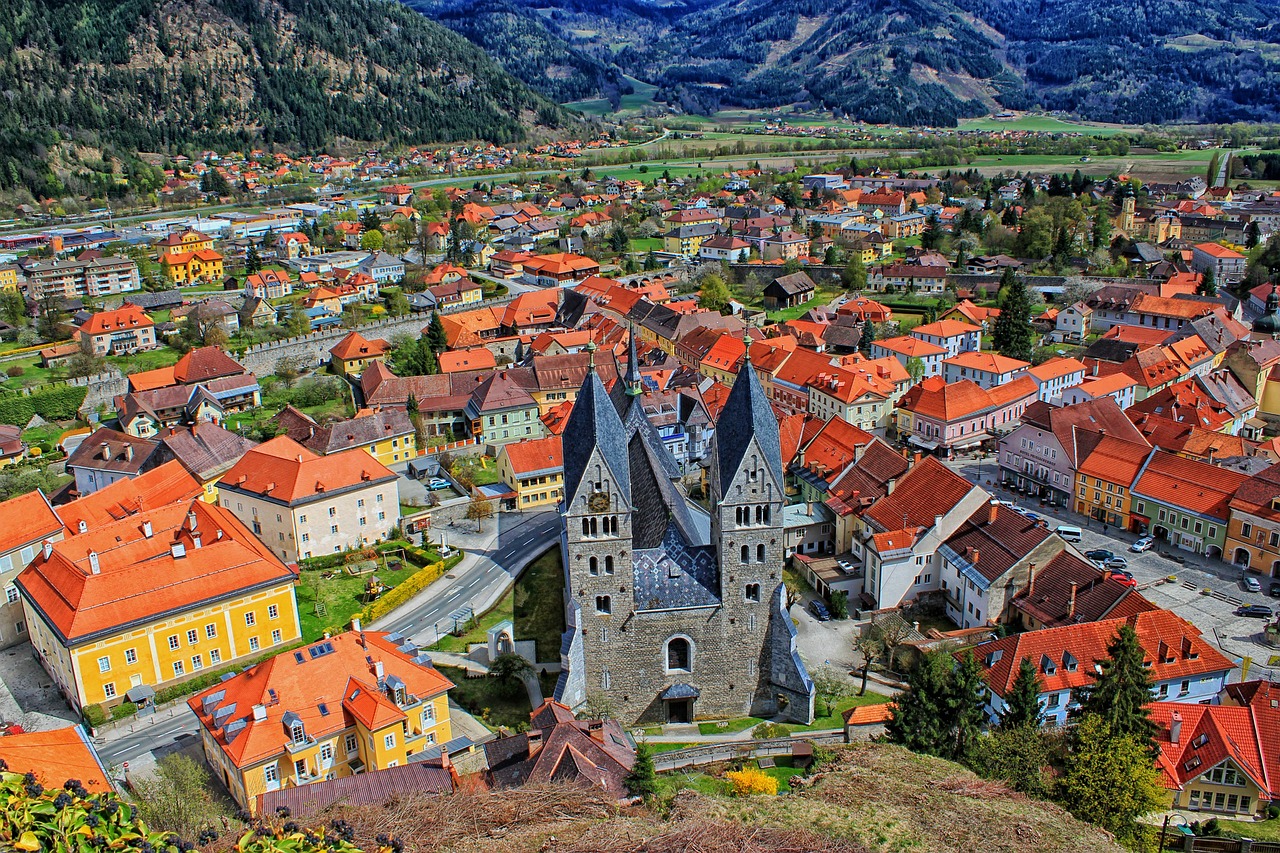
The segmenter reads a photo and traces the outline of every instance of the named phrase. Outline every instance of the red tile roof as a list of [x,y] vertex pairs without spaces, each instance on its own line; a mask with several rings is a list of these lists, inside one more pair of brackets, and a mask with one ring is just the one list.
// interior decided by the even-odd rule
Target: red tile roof
[[[1188,784],[1227,759],[1249,776],[1263,792],[1271,792],[1270,776],[1277,768],[1277,757],[1264,753],[1259,721],[1251,707],[1226,705],[1203,705],[1191,703],[1155,702],[1150,707],[1150,717],[1157,727],[1156,742],[1159,752],[1156,764],[1162,772],[1164,787],[1180,791]],[[1172,729],[1176,720],[1178,724],[1179,734],[1177,743],[1172,742]]]
[[1152,455],[1132,488],[1133,496],[1141,496],[1204,516],[1225,521],[1228,515],[1228,502],[1242,484],[1248,480],[1248,476],[1239,472],[1158,450]]
[[947,319],[917,326],[911,330],[911,335],[919,337],[925,335],[936,337],[947,338],[981,331],[981,327],[955,320]]
[[385,356],[392,348],[389,342],[379,339],[370,340],[365,338],[357,332],[352,331],[328,351],[332,356],[342,361],[363,358],[373,358]]
[[62,523],[41,491],[37,490],[0,503],[0,555],[6,555],[28,545],[39,544],[42,540],[59,534],[63,528]]
[[505,445],[502,449],[507,455],[514,473],[517,477],[545,471],[563,469],[563,459],[561,438],[557,435],[540,439],[527,440]]
[[1072,689],[1091,684],[1094,663],[1108,658],[1107,647],[1124,623],[1134,628],[1150,666],[1148,672],[1153,682],[1233,670],[1236,665],[1202,637],[1198,628],[1175,614],[1164,610],[1151,610],[1123,619],[1109,619],[1021,633],[981,644],[974,649],[975,657],[984,664],[986,683],[996,695],[1005,696],[1016,677],[1021,659],[1027,658],[1036,666],[1045,691]]
[[82,333],[90,335],[99,335],[128,329],[149,328],[154,326],[153,321],[140,307],[127,303],[118,309],[103,311],[93,315],[80,326]]
[[[197,606],[202,606],[257,588],[293,581],[296,575],[242,525],[230,510],[195,500],[154,509],[95,528],[52,545],[47,559],[42,552],[18,577],[16,583],[68,646]],[[196,534],[201,536],[201,547],[196,547],[188,513],[194,513]]]
[[148,509],[154,509],[178,502],[187,502],[202,495],[203,489],[199,481],[187,471],[180,462],[172,460],[134,478],[120,480],[58,508],[57,513],[70,535],[76,535],[82,521],[89,531]]
[[893,492],[875,503],[863,516],[882,530],[900,529],[905,525],[932,528],[936,516],[947,514],[976,487],[933,457],[924,457],[905,474],[899,478]]
[[21,774],[32,772],[44,787],[52,789],[61,788],[65,782],[75,779],[90,793],[110,793],[114,790],[97,755],[78,725],[65,728],[40,732],[28,732],[0,737],[0,759],[6,762],[9,772]]
[[377,461],[363,449],[357,448],[319,456],[287,436],[279,436],[250,450],[221,478],[220,488],[251,493],[287,503],[304,502],[322,498],[327,493],[346,488],[396,480],[396,474]]

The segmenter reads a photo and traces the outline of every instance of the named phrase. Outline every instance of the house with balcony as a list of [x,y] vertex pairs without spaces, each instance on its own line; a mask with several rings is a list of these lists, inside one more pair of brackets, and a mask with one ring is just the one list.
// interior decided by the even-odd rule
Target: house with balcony
[[982,331],[981,327],[956,320],[940,320],[935,322],[917,326],[910,331],[911,336],[940,347],[947,352],[947,358],[954,358],[962,353],[982,351]]
[[406,765],[422,753],[442,747],[452,739],[448,697],[452,683],[435,668],[429,656],[399,634],[362,630],[358,620],[353,621],[351,630],[270,658],[192,697],[187,703],[199,721],[202,747],[207,762],[240,806],[255,812],[260,794]]
[[1036,401],[1037,386],[1029,377],[1021,376],[1006,384],[988,390],[967,379],[948,384],[942,377],[936,376],[924,380],[912,387],[895,405],[895,423],[899,436],[906,437],[911,444],[924,450],[941,452],[945,454],[979,445],[1014,430],[1027,407]]
[[142,350],[154,349],[158,345],[154,321],[139,307],[128,303],[118,309],[100,312],[89,317],[80,327],[80,343],[82,351],[93,357],[125,354]]
[[1147,673],[1154,686],[1153,699],[1195,703],[1214,703],[1236,665],[1201,636],[1198,628],[1170,611],[1151,610],[1123,619],[1108,619],[1020,633],[984,643],[971,650],[982,667],[988,688],[987,715],[992,723],[998,720],[1024,657],[1033,663],[1041,681],[1042,723],[1053,725],[1065,724],[1069,711],[1076,706],[1075,691],[1094,683],[1095,661],[1108,659],[1107,647],[1126,623],[1136,632],[1144,654]]

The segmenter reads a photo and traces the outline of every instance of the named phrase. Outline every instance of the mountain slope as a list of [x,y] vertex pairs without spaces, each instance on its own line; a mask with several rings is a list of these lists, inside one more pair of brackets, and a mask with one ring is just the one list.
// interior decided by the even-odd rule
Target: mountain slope
[[477,139],[504,142],[522,139],[533,122],[558,123],[566,114],[510,76],[472,43],[389,0],[2,0],[0,20],[0,85],[10,106],[0,118],[0,187],[32,182],[32,158],[40,160],[49,148],[68,141],[130,152],[264,143],[315,151],[341,140],[426,142]]
[[[617,3],[580,0],[500,0],[517,14],[535,21],[572,51],[659,86],[659,99],[698,113],[726,107],[767,107],[804,102],[870,122],[953,125],[957,118],[1003,107],[1064,109],[1090,119],[1129,122],[1275,120],[1280,114],[1280,0],[1145,0],[1127,5],[1104,0],[686,0],[672,4],[630,0]],[[449,0],[454,17],[488,9],[497,0]],[[500,40],[507,52],[519,52],[519,34],[489,31],[487,44]],[[509,64],[508,69],[547,92],[539,78]]]

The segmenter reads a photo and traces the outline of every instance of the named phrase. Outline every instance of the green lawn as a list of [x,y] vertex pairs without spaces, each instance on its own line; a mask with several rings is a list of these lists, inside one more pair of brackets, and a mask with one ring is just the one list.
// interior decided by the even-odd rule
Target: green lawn
[[656,743],[651,743],[647,744],[649,749],[652,754],[660,754],[679,750],[699,745],[698,743],[684,742],[660,742]]
[[634,253],[646,253],[650,251],[658,252],[663,250],[662,239],[659,237],[651,237],[649,238],[633,238],[630,242],[631,251]]
[[[38,354],[32,356],[5,362],[0,368],[4,373],[0,388],[16,390],[28,387],[59,381],[62,377],[61,371],[40,367]],[[22,371],[20,376],[11,376],[6,372],[15,368]]]
[[[621,96],[618,112],[637,111],[654,104],[653,96],[657,89],[655,85],[643,82],[631,77],[623,78],[632,85],[633,93]],[[606,98],[577,101],[565,104],[564,106],[590,116],[603,116],[613,112],[610,102]]]
[[[1231,836],[1244,837],[1259,841],[1268,841],[1273,842],[1280,841],[1280,819],[1271,819],[1259,822],[1229,820],[1218,817],[1218,823],[1223,832]],[[1213,815],[1205,815],[1205,821]]]
[[764,720],[760,718],[748,717],[723,721],[699,722],[699,734],[704,735],[731,734],[753,728]]
[[449,634],[443,635],[431,648],[441,651],[464,655],[472,644],[487,642],[487,633],[490,628],[505,620],[513,620],[513,594],[509,593],[501,599],[468,630],[463,634],[456,636]]
[[169,366],[175,364],[180,357],[180,353],[168,347],[162,347],[157,349],[138,352],[122,356],[107,356],[106,362],[114,365],[126,374],[132,374]]
[[771,321],[780,322],[797,319],[810,309],[825,305],[843,291],[836,290],[817,289],[815,297],[800,305],[778,311],[767,312],[767,316]]
[[[361,599],[368,576],[353,576],[339,569],[325,571],[305,570],[301,573],[296,595],[303,638],[309,642],[320,638],[326,630],[341,630],[364,605]],[[392,588],[415,573],[420,567],[405,560],[397,571],[388,570],[381,566],[374,572],[384,584]],[[316,614],[317,600],[325,605],[326,613],[322,616]],[[333,576],[327,579],[320,576],[333,571]]]
[[453,476],[464,483],[468,481],[477,486],[489,485],[499,482],[500,477],[496,470],[496,462],[488,457],[481,454],[472,455],[456,458],[451,469]]
[[887,703],[891,701],[892,697],[876,693],[868,692],[863,697],[854,696],[848,697],[836,703],[832,713],[822,717],[817,717],[812,724],[806,726],[789,724],[786,727],[792,732],[802,732],[844,728],[844,716],[847,711],[854,707]]
[[1092,136],[1109,136],[1129,132],[1136,128],[1114,125],[1105,125],[1071,122],[1050,116],[1038,115],[1025,115],[1014,119],[1004,120],[988,117],[972,119],[960,119],[958,130],[965,131],[997,131],[1020,130],[1036,132],[1049,132],[1080,133]]
[[490,727],[503,726],[514,728],[521,725],[528,726],[530,708],[527,692],[521,683],[504,683],[488,677],[468,678],[463,670],[441,665],[438,670],[456,684],[448,695],[460,706]]
[[536,642],[536,656],[539,663],[559,660],[561,638],[566,628],[565,624],[563,595],[564,585],[561,555],[558,546],[548,550],[527,567],[517,580],[513,590],[514,597],[513,604],[515,635],[518,640],[531,639]]
[[805,770],[794,767],[790,757],[781,756],[775,758],[776,767],[768,768],[759,768],[758,761],[752,763],[765,774],[777,780],[779,793],[791,791],[790,780],[797,776],[802,776],[806,774]]
[[711,796],[724,795],[726,791],[725,783],[721,779],[696,769],[670,771],[658,775],[659,792],[663,794],[673,794],[678,791],[689,789]]

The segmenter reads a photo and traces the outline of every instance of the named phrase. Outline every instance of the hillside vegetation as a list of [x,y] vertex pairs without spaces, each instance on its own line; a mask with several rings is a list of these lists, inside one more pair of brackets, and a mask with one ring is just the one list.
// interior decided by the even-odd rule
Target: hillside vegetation
[[[132,153],[280,144],[292,150],[316,152],[343,141],[421,143],[482,140],[504,143],[522,139],[534,123],[557,125],[566,114],[508,74],[469,41],[390,0],[3,0],[0,7],[0,85],[8,100],[0,122],[0,190],[26,186],[38,196],[58,195],[65,175],[84,172],[95,177],[100,195],[135,175],[126,161]],[[126,164],[116,169],[102,162],[115,156]]]
[[[582,0],[405,0],[422,8],[450,7],[444,22],[474,36],[453,22],[503,7],[502,20],[489,19],[480,40],[508,69],[539,90],[558,98],[564,87],[514,48],[529,28],[539,31],[537,43],[551,41],[593,63],[603,63],[658,87],[657,100],[696,114],[724,108],[764,108],[802,103],[876,123],[954,125],[957,119],[1004,108],[1021,109],[1034,106],[1071,111],[1087,119],[1132,123],[1198,121],[1275,120],[1280,114],[1280,2],[1261,0],[1117,4],[1103,0],[813,0],[687,0],[678,3],[610,2],[587,3]],[[595,94],[611,98],[607,85]]]

